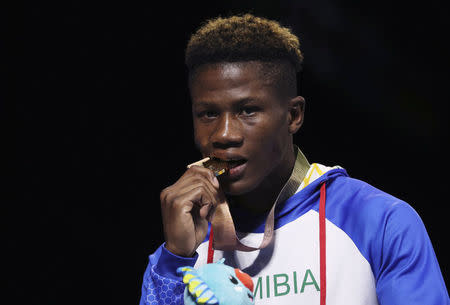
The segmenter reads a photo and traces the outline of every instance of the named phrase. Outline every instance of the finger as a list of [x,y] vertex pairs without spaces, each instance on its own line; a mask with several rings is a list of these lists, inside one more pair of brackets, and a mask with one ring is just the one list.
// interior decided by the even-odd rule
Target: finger
[[164,189],[161,193],[160,200],[170,202],[173,198],[178,196],[182,193],[186,193],[195,186],[201,181],[205,181],[205,183],[209,183],[209,180],[205,179],[200,175],[193,174],[192,172],[190,173],[186,173],[172,185]]
[[195,165],[191,167],[185,172],[190,174],[192,174],[191,173],[195,175],[195,174],[200,175],[204,177],[211,182],[213,186],[217,189],[219,188],[219,182],[213,171],[207,168],[201,166]]
[[217,190],[215,190],[211,185],[207,185],[210,183],[205,183],[205,181],[200,179],[198,179],[189,184],[184,185],[183,187],[178,190],[177,191],[177,197],[181,197],[185,196],[189,197],[191,192],[195,192],[198,188],[199,189],[206,193],[209,197],[213,199],[212,201],[217,201],[219,197],[218,194]]
[[216,210],[217,204],[213,205],[212,205],[208,211],[208,214],[206,216],[206,220],[209,222],[211,222],[213,217]]
[[193,208],[193,204],[200,207],[211,204],[211,205],[215,203],[217,199],[211,194],[204,184],[199,184],[198,186],[194,187],[189,191],[175,198],[173,205],[173,208],[177,209],[181,209],[185,212],[191,212]]
[[218,199],[219,197],[219,190],[214,187],[208,179],[207,179],[202,175],[193,175],[186,178],[176,186],[176,190],[174,190],[175,193],[179,195],[183,195],[187,193],[200,186],[204,186],[206,191],[213,197]]

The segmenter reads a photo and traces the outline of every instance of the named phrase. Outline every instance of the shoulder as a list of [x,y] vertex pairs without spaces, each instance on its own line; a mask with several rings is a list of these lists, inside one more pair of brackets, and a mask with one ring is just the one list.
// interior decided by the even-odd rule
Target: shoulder
[[448,296],[443,278],[428,234],[422,219],[410,204],[362,181],[347,177],[338,177],[333,181],[331,181],[327,190],[327,219],[341,229],[352,241],[370,265],[376,281],[377,295],[381,303],[410,304],[443,304],[448,302]]
[[379,234],[387,228],[394,227],[398,229],[413,226],[423,227],[422,219],[410,204],[367,183],[363,181],[345,176],[339,176],[327,185],[327,208],[326,210],[328,219],[345,230],[359,229],[364,228],[370,232]]
[[359,218],[365,221],[386,221],[393,218],[411,219],[415,219],[419,216],[410,204],[363,181],[345,176],[340,176],[327,184],[327,212],[329,208],[331,215],[336,209],[346,213],[346,217],[354,217]]
[[375,275],[383,264],[382,260],[387,252],[393,254],[402,252],[393,249],[401,246],[411,248],[419,246],[417,242],[427,240],[428,236],[423,223],[420,217],[410,204],[358,179],[342,176],[336,178],[327,185],[326,218],[349,236],[364,257],[370,262]]

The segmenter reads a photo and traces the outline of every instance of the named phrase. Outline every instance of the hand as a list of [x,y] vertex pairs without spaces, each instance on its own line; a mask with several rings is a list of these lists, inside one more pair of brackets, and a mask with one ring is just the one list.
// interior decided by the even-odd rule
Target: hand
[[206,168],[198,166],[191,166],[176,183],[164,189],[160,195],[164,232],[167,249],[174,254],[186,257],[191,257],[205,238],[208,230],[208,221],[212,216],[217,205],[221,203],[225,202],[225,196],[219,187],[219,183],[213,172]]

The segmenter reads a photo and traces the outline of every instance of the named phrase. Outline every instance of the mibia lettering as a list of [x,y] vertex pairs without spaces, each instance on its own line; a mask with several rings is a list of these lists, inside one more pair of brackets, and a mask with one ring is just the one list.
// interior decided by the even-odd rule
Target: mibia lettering
[[307,269],[304,274],[299,273],[299,274],[295,271],[291,274],[282,273],[258,277],[256,281],[256,286],[254,292],[254,296],[259,299],[283,296],[290,294],[295,294],[304,293],[308,289],[315,289],[316,291],[320,291],[318,284],[311,270]]

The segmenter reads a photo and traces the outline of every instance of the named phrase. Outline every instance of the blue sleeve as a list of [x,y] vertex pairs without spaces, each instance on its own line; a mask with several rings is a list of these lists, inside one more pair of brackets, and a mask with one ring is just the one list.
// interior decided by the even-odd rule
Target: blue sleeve
[[396,305],[400,304],[417,305],[449,305],[450,301],[443,277],[431,242],[423,222],[411,205],[368,184],[356,179],[345,177],[339,177],[327,185],[327,218],[344,231],[352,240],[370,264],[376,283],[376,292],[380,305]]
[[450,304],[448,294],[438,262],[430,240],[422,220],[412,207],[403,202],[392,206],[387,215],[383,232],[378,232],[382,235],[381,244],[382,252],[376,272],[377,282],[376,288],[379,301],[381,305],[395,305],[399,304],[420,305],[424,304],[433,305],[441,305]]
[[180,305],[184,304],[183,299],[183,295],[185,286],[180,277],[176,273],[177,267],[188,266],[193,267],[196,261],[198,256],[197,254],[192,258],[181,257],[173,254],[166,249],[163,244],[151,255],[149,257],[149,263],[144,274],[140,301],[140,305]]

